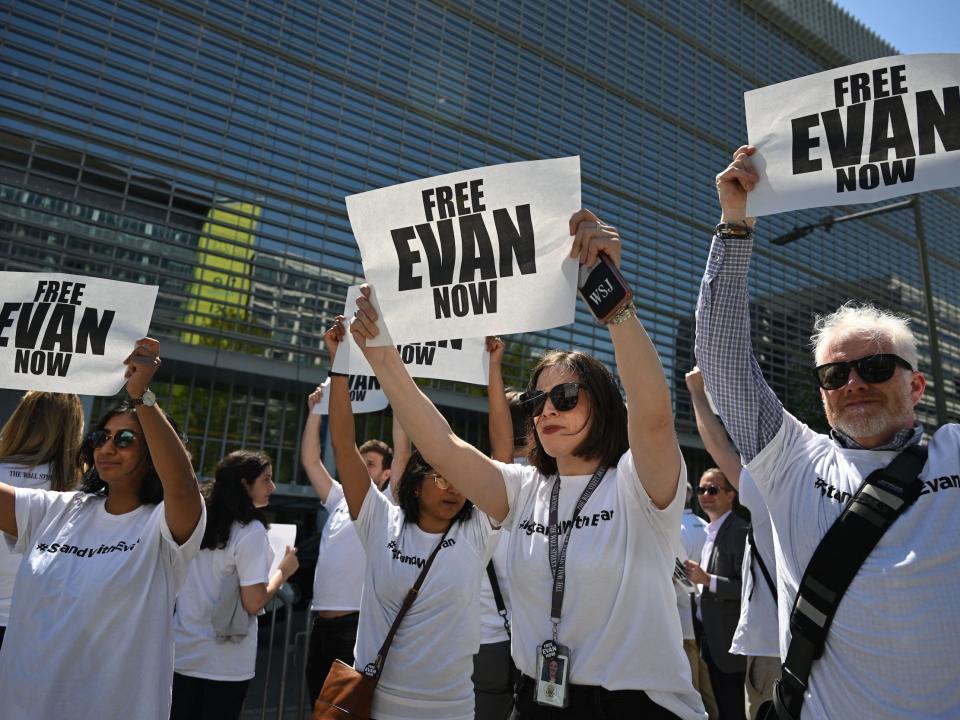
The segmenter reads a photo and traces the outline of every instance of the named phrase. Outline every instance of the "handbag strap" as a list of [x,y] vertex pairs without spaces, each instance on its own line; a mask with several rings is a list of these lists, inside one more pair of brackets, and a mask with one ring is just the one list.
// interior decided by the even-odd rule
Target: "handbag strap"
[[508,612],[504,600],[492,558],[487,564],[486,571],[491,587],[498,613],[501,617],[503,621],[504,627],[509,637],[513,637],[512,636]]
[[889,528],[920,496],[924,485],[919,479],[927,458],[927,448],[917,445],[905,449],[887,466],[876,470],[868,476],[817,546],[801,580],[790,618],[791,640],[773,694],[774,711],[779,720],[799,720],[813,662],[822,655],[832,621],[846,591],[866,559]]
[[[750,554],[750,568],[751,578],[753,578],[754,563],[758,565],[775,602],[779,601],[776,584],[773,580],[756,546],[753,534],[753,527],[751,524],[747,534],[747,542]],[[752,600],[752,594],[756,587],[755,579],[748,600]]]
[[374,662],[368,663],[363,672],[368,677],[378,679],[382,671],[387,654],[400,624],[415,600],[430,568],[435,558],[442,546],[449,531],[453,524],[451,523],[430,555],[413,586],[408,592],[400,609]]

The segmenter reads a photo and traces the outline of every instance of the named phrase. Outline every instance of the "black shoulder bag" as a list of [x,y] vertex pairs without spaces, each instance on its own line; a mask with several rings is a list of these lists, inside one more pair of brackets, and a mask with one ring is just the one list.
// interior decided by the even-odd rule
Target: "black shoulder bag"
[[791,639],[781,671],[781,676],[775,685],[772,706],[764,716],[764,720],[799,720],[813,662],[822,655],[830,626],[845,592],[861,567],[887,530],[920,496],[924,484],[918,478],[926,462],[927,448],[915,445],[905,449],[887,466],[871,473],[864,481],[841,514],[819,543],[803,575],[790,618]]

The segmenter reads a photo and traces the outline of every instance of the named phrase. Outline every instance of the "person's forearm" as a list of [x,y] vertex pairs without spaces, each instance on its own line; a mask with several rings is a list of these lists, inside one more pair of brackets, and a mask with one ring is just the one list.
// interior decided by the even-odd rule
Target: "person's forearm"
[[714,237],[705,274],[702,280],[696,315],[695,355],[707,388],[717,407],[724,423],[746,464],[776,435],[782,423],[782,406],[764,379],[752,351],[747,276],[752,248],[751,239],[724,239]]
[[691,400],[693,405],[697,428],[706,450],[717,466],[735,488],[739,488],[739,478],[742,468],[739,455],[729,442],[726,432],[721,423],[711,408],[705,394],[701,392],[691,392]]
[[313,488],[322,502],[326,502],[327,497],[332,487],[334,480],[327,470],[320,457],[320,446],[319,435],[321,416],[311,412],[308,416],[301,441],[301,463]]
[[0,532],[4,532],[14,538],[18,537],[18,530],[16,521],[15,502],[15,490],[13,486],[4,483],[0,483]]
[[488,389],[488,421],[491,457],[502,462],[509,463],[513,461],[514,441],[514,431],[510,409],[505,394],[505,387],[502,376],[502,368],[500,362],[491,362],[489,370]]
[[365,463],[356,446],[356,435],[348,385],[348,378],[344,376],[334,376],[331,381],[330,388],[329,419],[330,433],[340,480],[351,516],[354,520],[358,516],[371,483]]

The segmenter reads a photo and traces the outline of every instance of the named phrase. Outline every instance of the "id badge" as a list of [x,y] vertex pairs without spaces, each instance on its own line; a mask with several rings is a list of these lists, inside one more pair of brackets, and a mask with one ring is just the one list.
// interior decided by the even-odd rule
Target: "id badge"
[[567,707],[569,701],[568,694],[569,661],[570,651],[568,647],[557,644],[550,640],[537,647],[537,671],[535,693],[534,699],[538,704],[561,708]]

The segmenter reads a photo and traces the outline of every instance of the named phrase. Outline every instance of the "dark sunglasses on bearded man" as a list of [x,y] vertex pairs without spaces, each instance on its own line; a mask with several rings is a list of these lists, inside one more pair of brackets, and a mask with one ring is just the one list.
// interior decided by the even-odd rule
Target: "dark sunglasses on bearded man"
[[850,361],[843,361],[827,363],[816,367],[815,371],[820,387],[826,390],[835,390],[841,388],[848,382],[851,368],[856,369],[858,375],[864,382],[873,384],[886,382],[893,376],[898,366],[913,371],[911,365],[896,354],[882,353]]

